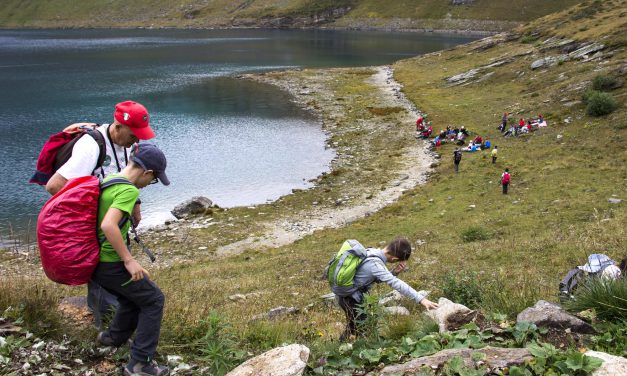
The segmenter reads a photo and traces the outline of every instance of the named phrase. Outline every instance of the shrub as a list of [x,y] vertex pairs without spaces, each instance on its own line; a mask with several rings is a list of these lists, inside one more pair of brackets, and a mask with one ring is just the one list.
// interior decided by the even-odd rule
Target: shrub
[[588,115],[595,116],[601,116],[606,115],[614,111],[618,106],[616,101],[610,94],[596,91],[587,98],[587,104],[586,111]]
[[490,238],[490,233],[482,227],[471,227],[464,230],[461,235],[464,242],[471,242],[475,241],[486,240]]
[[597,75],[593,80],[592,87],[594,90],[599,91],[608,91],[613,89],[618,83],[616,78],[611,76],[601,75]]
[[477,308],[481,302],[481,288],[477,277],[477,273],[462,271],[460,272],[449,272],[445,278],[442,289],[443,295],[450,300],[465,305],[470,308]]
[[590,337],[591,347],[593,350],[605,352],[619,356],[627,357],[627,321],[620,321],[617,323],[607,323],[601,327],[595,328],[601,334]]
[[599,278],[590,278],[581,286],[576,291],[572,300],[568,301],[564,304],[566,309],[577,312],[592,309],[595,311],[598,318],[610,321],[614,321],[627,320],[627,307],[624,302],[627,302],[627,278],[621,278],[616,280]]

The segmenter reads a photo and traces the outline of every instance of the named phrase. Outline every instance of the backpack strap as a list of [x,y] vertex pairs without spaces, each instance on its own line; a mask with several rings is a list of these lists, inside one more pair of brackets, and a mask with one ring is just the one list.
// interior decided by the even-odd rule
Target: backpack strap
[[103,164],[106,157],[106,147],[105,140],[103,134],[96,129],[86,128],[85,133],[91,136],[95,140],[98,145],[99,149],[99,155],[95,169],[102,167]]

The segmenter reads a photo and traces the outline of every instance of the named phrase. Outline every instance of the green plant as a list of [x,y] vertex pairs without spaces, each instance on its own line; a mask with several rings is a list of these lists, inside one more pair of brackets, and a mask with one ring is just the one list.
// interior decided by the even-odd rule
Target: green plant
[[481,289],[477,273],[465,271],[458,272],[450,272],[446,274],[442,287],[442,291],[444,296],[453,301],[467,306],[470,308],[478,308],[481,302]]
[[470,242],[477,241],[486,240],[490,239],[491,235],[487,230],[481,227],[470,227],[464,230],[463,230],[461,235],[464,242]]
[[593,78],[592,88],[597,91],[608,91],[615,87],[617,83],[617,79],[616,78],[612,76],[602,75],[598,75]]
[[598,318],[610,321],[616,321],[627,320],[627,278],[622,278],[616,279],[590,278],[575,291],[574,299],[567,301],[563,306],[570,311],[578,312],[590,309],[594,310]]
[[594,350],[601,351],[620,356],[627,357],[627,321],[620,321],[616,323],[606,323],[601,326],[596,328],[600,334],[595,336],[590,336],[590,347]]
[[[587,375],[599,367],[603,362],[596,358],[587,356],[575,350],[570,349],[565,352],[561,352],[552,345],[545,343],[536,343],[531,344],[527,347],[529,351],[535,358],[526,365],[527,371],[531,370],[534,374],[539,375],[556,374],[580,376]],[[529,373],[522,372],[525,375]]]
[[182,347],[189,347],[202,360],[208,363],[209,367],[209,373],[217,375],[224,375],[232,368],[240,363],[247,353],[242,350],[231,327],[220,315],[215,312],[211,312],[208,317],[200,322],[199,326],[199,330],[205,331],[203,336]]
[[383,318],[384,314],[382,306],[379,303],[379,297],[375,295],[365,294],[363,302],[356,307],[356,311],[359,317],[360,316],[366,317],[357,323],[359,330],[366,339],[373,341],[378,341],[381,339],[380,330],[386,321]]
[[606,115],[612,112],[618,108],[618,104],[614,98],[610,94],[602,92],[595,91],[588,95],[586,100],[587,104],[586,111],[587,114],[596,117]]

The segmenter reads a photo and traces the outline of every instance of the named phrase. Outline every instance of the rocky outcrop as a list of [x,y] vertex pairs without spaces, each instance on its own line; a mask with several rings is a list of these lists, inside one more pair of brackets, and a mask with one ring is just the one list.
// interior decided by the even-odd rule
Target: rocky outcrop
[[[492,372],[516,365],[520,365],[532,359],[532,356],[527,349],[521,348],[497,348],[489,346],[481,349],[449,349],[441,351],[433,355],[417,358],[403,364],[387,366],[380,371],[379,375],[384,376],[401,375],[420,374],[420,370],[424,367],[432,369],[438,369],[441,367],[453,357],[461,357],[464,361],[465,367],[475,369],[482,367],[488,367]],[[477,352],[483,354],[483,356],[476,356]]]
[[273,16],[263,17],[259,19],[236,19],[232,20],[232,26],[237,27],[249,27],[253,26],[267,28],[291,28],[314,27],[330,23],[347,14],[352,8],[350,7],[340,7],[322,10],[310,15],[293,15],[275,17]]
[[267,312],[262,314],[256,315],[251,320],[268,319],[273,319],[282,316],[299,313],[300,309],[293,307],[286,307],[281,306],[274,308]]
[[615,356],[603,352],[591,351],[587,351],[585,355],[597,358],[602,360],[603,364],[590,375],[593,376],[622,376],[627,375],[627,359],[623,357]]
[[205,197],[200,196],[196,196],[176,206],[171,212],[174,216],[178,219],[184,218],[190,215],[204,214],[213,206],[213,202],[209,199]]
[[237,367],[227,374],[227,376],[297,376],[302,375],[307,364],[310,352],[310,350],[305,346],[297,344],[276,348],[248,360]]
[[541,300],[532,307],[527,308],[517,315],[517,322],[527,321],[533,323],[537,326],[563,330],[568,329],[573,332],[577,333],[588,334],[595,332],[591,325],[563,310],[559,305]]
[[441,333],[444,332],[458,329],[459,327],[472,321],[476,318],[477,312],[472,310],[461,304],[455,303],[445,298],[440,298],[438,301],[439,308],[425,312],[425,314],[437,322]]

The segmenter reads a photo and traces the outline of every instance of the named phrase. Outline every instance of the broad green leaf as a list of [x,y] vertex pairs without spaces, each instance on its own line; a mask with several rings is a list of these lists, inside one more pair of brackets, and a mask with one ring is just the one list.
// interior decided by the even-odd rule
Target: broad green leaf
[[360,352],[359,357],[366,360],[371,363],[377,363],[380,361],[381,357],[381,349],[365,349]]
[[584,354],[584,365],[582,369],[587,373],[589,373],[595,370],[601,366],[603,362],[601,359],[591,356],[585,356]]

